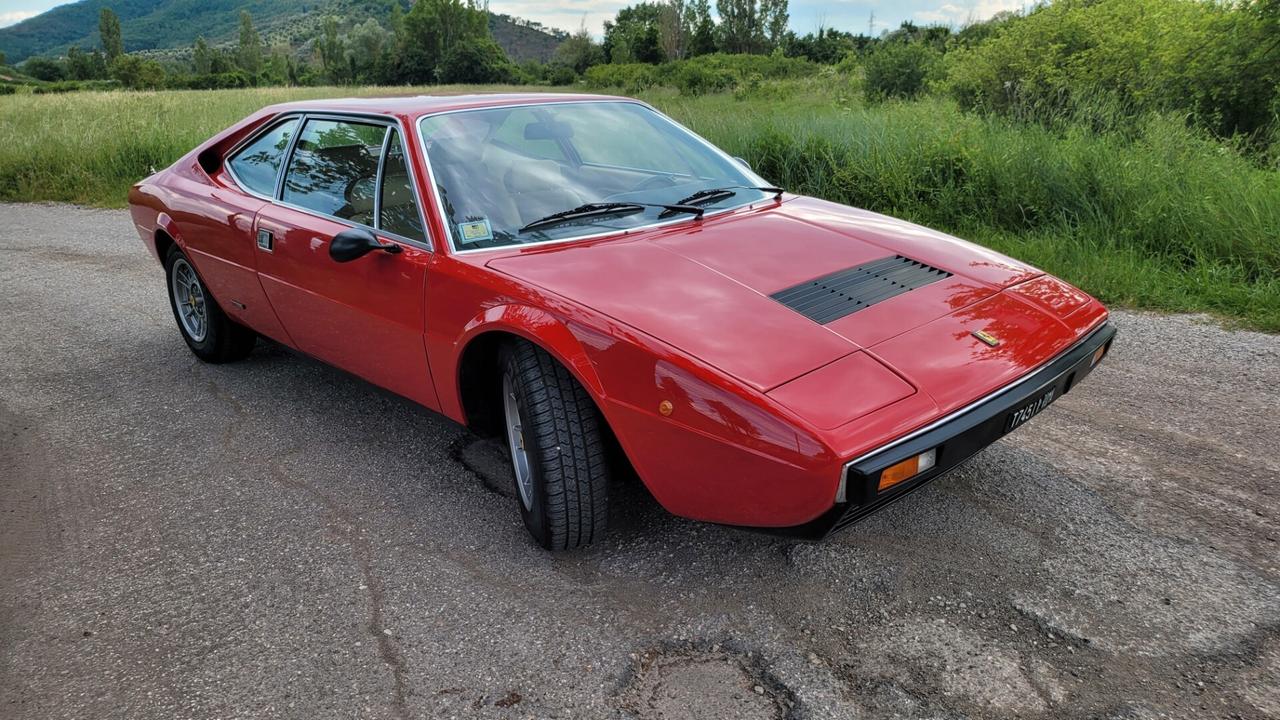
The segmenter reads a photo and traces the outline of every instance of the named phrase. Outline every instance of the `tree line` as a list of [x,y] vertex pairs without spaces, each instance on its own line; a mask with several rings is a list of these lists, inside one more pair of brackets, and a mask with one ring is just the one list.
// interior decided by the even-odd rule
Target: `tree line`
[[60,58],[30,58],[20,67],[23,73],[43,82],[114,82],[129,88],[212,88],[263,85],[477,83],[508,82],[562,84],[572,82],[594,64],[635,62],[658,63],[713,53],[767,53],[783,47],[803,49],[803,41],[788,30],[788,0],[716,0],[717,21],[712,15],[710,0],[674,0],[643,2],[622,9],[605,26],[603,42],[597,42],[584,27],[571,34],[534,22],[503,16],[507,21],[550,36],[561,43],[550,62],[514,62],[491,36],[488,9],[476,0],[418,0],[409,5],[393,1],[388,16],[357,21],[335,16],[324,17],[313,36],[295,44],[283,39],[268,43],[255,27],[251,13],[241,10],[237,41],[215,45],[200,37],[188,52],[124,53],[119,16],[109,6],[100,9],[99,48],[72,48]]
[[214,88],[265,85],[495,83],[616,86],[631,91],[667,83],[689,92],[714,92],[762,79],[802,78],[824,64],[855,80],[868,101],[913,97],[929,91],[950,95],[964,109],[1045,123],[1078,122],[1094,128],[1116,127],[1146,112],[1174,112],[1221,138],[1240,137],[1253,146],[1280,146],[1280,0],[1060,0],[1022,12],[1008,12],[958,28],[908,23],[875,36],[823,27],[801,36],[788,28],[788,0],[715,0],[714,16],[710,0],[647,0],[622,8],[605,26],[599,42],[584,27],[572,34],[550,31],[560,42],[549,62],[513,62],[493,38],[488,10],[476,0],[396,0],[384,16],[359,20],[325,16],[301,42],[263,40],[249,12],[241,12],[237,39],[214,46],[201,37],[184,57],[163,59],[124,51],[119,18],[109,7],[100,10],[98,48],[73,48],[60,58],[30,58],[20,70],[40,80],[114,84],[132,88]]

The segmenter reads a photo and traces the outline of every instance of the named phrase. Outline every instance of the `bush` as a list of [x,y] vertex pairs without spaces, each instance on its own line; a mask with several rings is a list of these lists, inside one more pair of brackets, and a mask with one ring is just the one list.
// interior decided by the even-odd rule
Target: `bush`
[[[679,64],[673,75],[674,83],[682,95],[689,95],[694,96],[726,90],[734,86],[737,79],[735,75],[728,70],[709,67],[701,63],[691,61]],[[753,77],[759,78],[757,74]]]
[[1256,3],[1188,2],[1184,0],[1099,0],[1095,2],[1060,2],[1041,7],[1027,16],[1000,23],[982,44],[954,49],[948,56],[949,76],[946,85],[961,107],[1047,121],[1090,112],[1101,101],[1132,117],[1147,111],[1188,112],[1195,122],[1223,138],[1237,133],[1264,135],[1275,118],[1268,108],[1280,84],[1280,50],[1275,43],[1277,28]]
[[734,87],[733,94],[734,99],[738,101],[757,100],[786,101],[793,97],[805,85],[805,81],[775,81],[765,80],[758,75],[753,75]]
[[33,94],[54,94],[78,91],[82,89],[80,82],[74,81],[61,81],[33,87]]
[[587,85],[599,88],[618,88],[629,93],[641,92],[658,84],[658,74],[655,66],[642,63],[629,63],[625,64],[606,64],[593,66],[587,69],[584,78]]
[[853,52],[849,52],[843,56],[835,66],[837,73],[844,75],[852,75],[861,72],[862,68],[862,64],[861,59],[857,53]]
[[0,84],[0,95],[9,95],[16,94],[17,90],[16,85],[6,84]]
[[67,76],[64,66],[57,61],[39,57],[35,57],[27,60],[22,66],[23,73],[38,80],[49,82],[56,82],[65,80]]
[[880,44],[864,61],[864,94],[868,101],[879,101],[891,98],[912,98],[921,94],[927,87],[927,83],[937,72],[940,67],[941,54],[923,43],[904,43],[894,42]]
[[501,47],[490,38],[461,41],[453,45],[445,54],[437,73],[440,82],[448,84],[481,84],[510,82],[514,74],[511,64]]
[[819,69],[818,65],[802,57],[787,57],[779,53],[767,55],[732,54],[715,53],[696,57],[679,62],[686,64],[695,65],[706,69],[727,72],[738,80],[744,80],[754,75],[770,80],[803,78],[815,75]]
[[184,89],[205,90],[246,88],[253,85],[250,76],[239,70],[231,72],[199,75],[182,79],[174,82],[174,87],[179,87]]
[[641,63],[610,64],[593,66],[583,75],[587,85],[603,88],[619,88],[628,93],[637,93],[659,85],[677,88],[684,95],[697,95],[725,91],[752,78],[758,81],[801,78],[816,75],[820,67],[804,58],[789,58],[778,53],[771,55],[734,55],[717,53],[662,64],[657,66]]
[[157,89],[165,85],[165,70],[157,61],[134,55],[125,54],[118,57],[111,64],[110,71],[112,78],[118,81],[125,87],[131,89]]
[[112,80],[89,80],[85,81],[65,81],[34,86],[32,92],[39,95],[48,94],[57,94],[82,91],[97,91],[118,90],[122,86],[119,82]]
[[553,63],[547,69],[546,80],[550,85],[557,86],[563,86],[575,84],[578,79],[578,75],[572,67],[557,63]]

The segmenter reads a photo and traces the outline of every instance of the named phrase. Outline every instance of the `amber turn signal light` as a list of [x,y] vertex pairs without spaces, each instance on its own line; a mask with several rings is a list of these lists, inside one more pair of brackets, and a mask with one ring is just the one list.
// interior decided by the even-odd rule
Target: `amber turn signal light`
[[1091,367],[1096,366],[1105,355],[1109,346],[1105,344],[1096,349],[1091,360]]
[[883,491],[897,484],[932,468],[936,463],[936,447],[891,466],[882,471],[879,479],[878,490]]

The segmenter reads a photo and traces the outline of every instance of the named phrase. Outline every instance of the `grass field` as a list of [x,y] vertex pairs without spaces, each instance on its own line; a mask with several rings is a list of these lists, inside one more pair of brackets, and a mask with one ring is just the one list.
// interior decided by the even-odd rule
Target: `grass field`
[[[824,78],[761,86],[745,93],[684,97],[667,90],[653,90],[641,96],[727,150],[748,159],[766,178],[788,189],[899,216],[971,239],[1025,260],[1076,283],[1109,303],[1160,310],[1209,312],[1253,328],[1280,333],[1280,173],[1256,167],[1230,149],[1187,131],[1177,119],[1152,117],[1124,136],[1094,134],[1080,128],[1057,131],[964,114],[948,101],[932,99],[865,107],[837,78]],[[0,97],[0,199],[14,201],[54,200],[121,207],[129,185],[260,106],[275,102],[328,96],[455,92],[462,88],[313,88],[137,93],[81,93]]]

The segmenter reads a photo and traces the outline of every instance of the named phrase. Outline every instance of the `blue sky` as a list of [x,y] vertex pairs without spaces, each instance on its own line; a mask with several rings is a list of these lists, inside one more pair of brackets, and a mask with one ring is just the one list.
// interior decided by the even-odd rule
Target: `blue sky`
[[[970,19],[985,19],[1002,10],[1019,9],[1031,3],[1020,0],[909,0],[897,2],[882,0],[790,0],[791,28],[801,34],[814,30],[821,25],[856,32],[866,32],[873,13],[875,33],[898,26],[904,19],[921,23],[937,23],[961,25]],[[632,3],[613,0],[490,0],[491,11],[524,17],[567,30],[574,30],[584,23],[590,32],[599,36],[603,21],[612,17],[618,9]],[[12,24],[63,3],[58,0],[0,0],[0,27]]]

